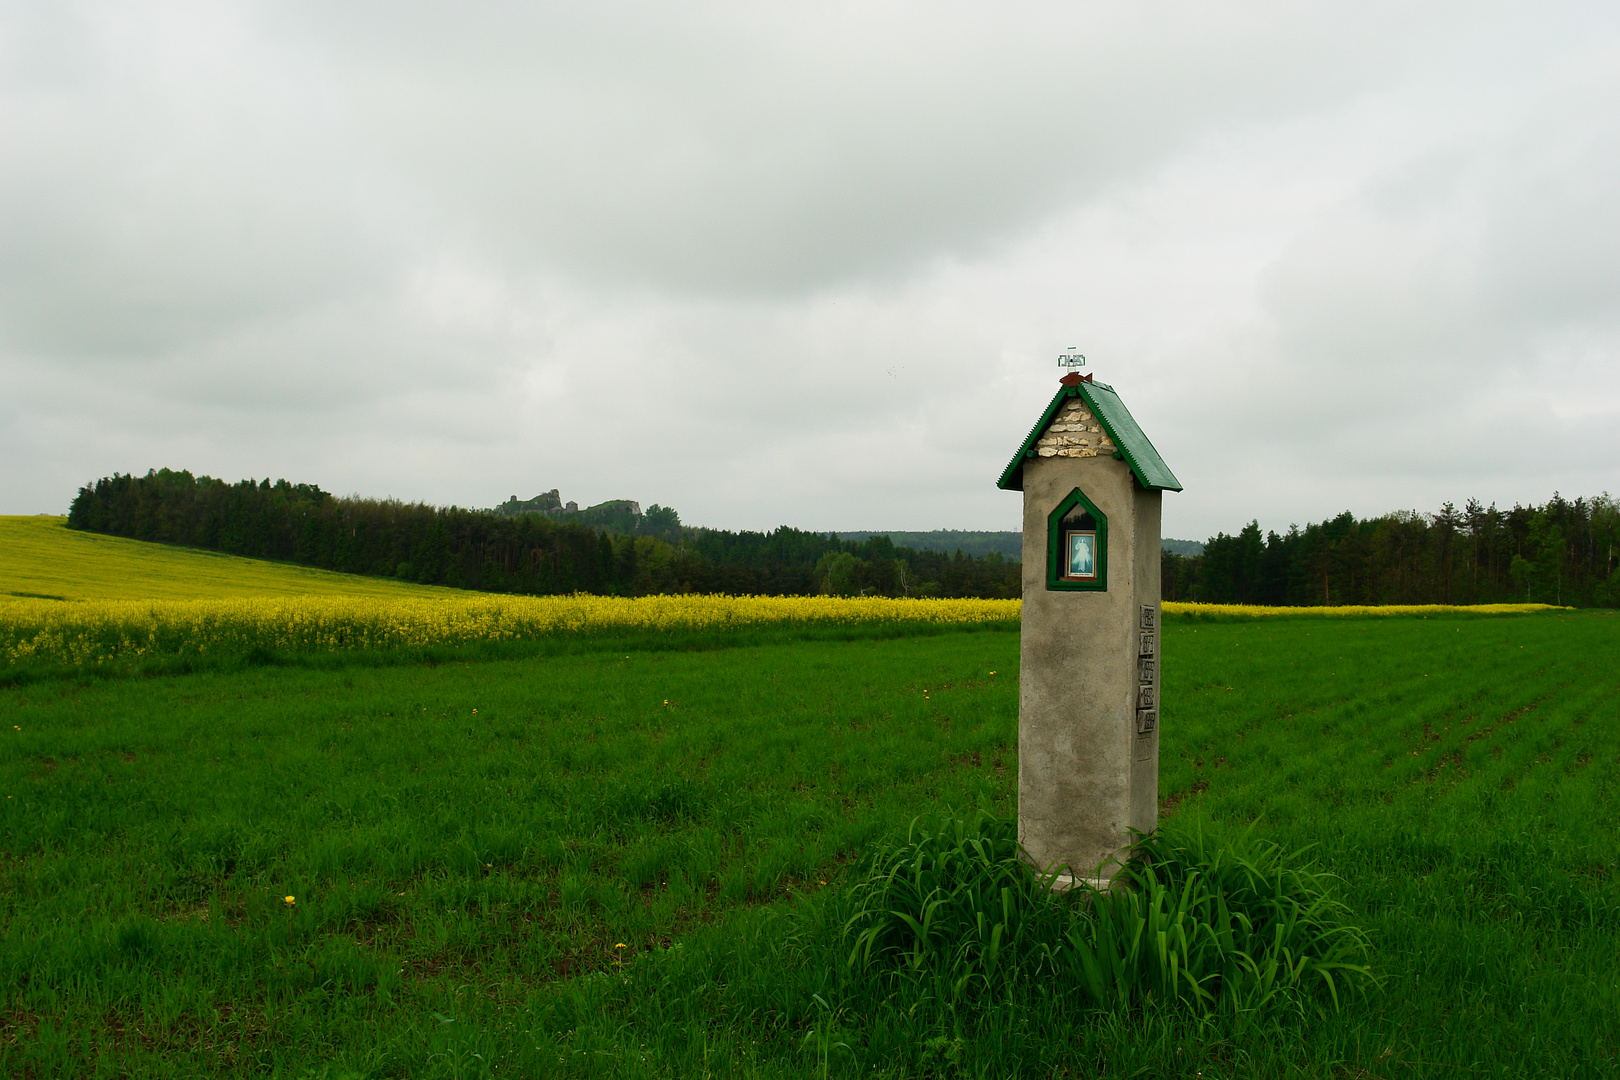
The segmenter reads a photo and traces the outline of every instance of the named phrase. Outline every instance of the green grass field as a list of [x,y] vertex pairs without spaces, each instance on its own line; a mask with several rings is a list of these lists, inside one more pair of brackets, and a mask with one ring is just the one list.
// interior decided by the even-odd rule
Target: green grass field
[[1167,823],[1315,847],[1357,923],[1371,934],[1380,991],[1302,1016],[1201,1020],[1174,1008],[1102,1015],[1054,1007],[1025,1016],[895,1007],[850,987],[836,924],[841,886],[861,852],[926,810],[1015,807],[1017,633],[1001,630],[853,642],[812,641],[395,666],[273,667],[144,678],[54,679],[0,691],[0,981],[0,1073],[13,1076],[1095,1076],[1613,1076],[1620,1067],[1620,620],[1601,612],[1483,618],[1165,620],[1162,800]]
[[73,530],[67,529],[65,516],[0,516],[0,597],[36,597],[66,600],[135,600],[263,598],[302,596],[346,596],[388,598],[434,597],[454,594],[454,590],[414,585]]

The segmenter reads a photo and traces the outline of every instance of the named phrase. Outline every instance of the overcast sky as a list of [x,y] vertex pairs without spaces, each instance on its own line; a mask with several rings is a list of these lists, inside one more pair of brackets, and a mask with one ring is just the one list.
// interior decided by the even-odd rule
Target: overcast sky
[[99,476],[157,468],[313,482],[331,491],[478,507],[555,488],[584,505],[619,497],[674,506],[691,525],[833,529],[1018,528],[1020,497],[993,484],[1057,386],[1056,353],[1074,345],[1120,394],[1187,490],[1165,495],[1165,535],[1200,539],[1258,518],[1263,527],[1477,498],[1502,504],[1620,490],[1620,5],[1537,3],[704,4],[0,2],[0,513],[64,512],[78,486]]

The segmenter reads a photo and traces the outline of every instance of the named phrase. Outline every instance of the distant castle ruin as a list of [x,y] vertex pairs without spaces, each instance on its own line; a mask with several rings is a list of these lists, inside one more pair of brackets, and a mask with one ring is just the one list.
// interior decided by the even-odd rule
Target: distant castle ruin
[[559,489],[553,489],[527,500],[521,500],[514,494],[508,500],[494,508],[497,513],[509,516],[525,514],[542,514],[553,516],[575,513],[601,513],[616,516],[642,517],[643,512],[639,502],[634,500],[611,500],[589,507],[582,511],[577,502],[572,500],[564,503],[561,498]]

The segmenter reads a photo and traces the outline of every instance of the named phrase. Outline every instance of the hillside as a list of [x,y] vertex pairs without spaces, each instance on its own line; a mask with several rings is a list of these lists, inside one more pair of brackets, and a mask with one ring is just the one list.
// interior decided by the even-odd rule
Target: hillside
[[452,590],[421,586],[68,529],[65,516],[0,516],[0,597],[31,596],[69,600],[227,598],[309,595],[398,597],[444,595]]

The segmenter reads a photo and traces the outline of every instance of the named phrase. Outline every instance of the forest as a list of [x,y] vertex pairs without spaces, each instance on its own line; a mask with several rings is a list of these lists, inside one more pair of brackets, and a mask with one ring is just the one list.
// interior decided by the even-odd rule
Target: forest
[[[865,595],[1009,598],[1021,595],[1020,564],[999,553],[940,552],[896,545],[888,535],[856,540],[784,526],[766,533],[686,526],[672,508],[618,501],[576,512],[480,510],[334,496],[313,485],[246,480],[233,484],[183,471],[158,470],[139,476],[115,474],[79,490],[68,516],[72,528],[428,584],[506,593],[637,595],[696,592],[741,595]],[[1470,499],[1461,511],[1449,502],[1433,515],[1408,510],[1360,520],[1348,511],[1326,521],[1262,534],[1257,522],[1207,540],[1202,555],[1161,554],[1164,600],[1279,605],[1541,602],[1579,606],[1620,607],[1620,509],[1609,495],[1569,501],[1557,493],[1545,504],[1498,509]]]
[[1360,520],[1348,511],[1328,521],[1263,535],[1254,520],[1235,535],[1221,533],[1207,541],[1200,557],[1161,554],[1163,599],[1266,605],[1300,605],[1537,602],[1575,606],[1620,607],[1620,509],[1609,495],[1569,501],[1556,493],[1547,503],[1502,510],[1471,498],[1460,511],[1449,501],[1434,514],[1406,511]]
[[[609,595],[720,593],[739,595],[862,595],[1015,598],[1021,594],[1020,566],[996,553],[978,557],[898,547],[882,535],[858,542],[784,526],[767,533],[684,527],[673,509],[653,505],[643,514],[628,514],[619,502],[592,514],[513,513],[335,496],[311,484],[245,480],[234,483],[165,468],[142,475],[114,474],[79,490],[68,515],[70,528],[407,581],[495,592],[547,595],[581,592]],[[598,528],[584,522],[610,520]]]

